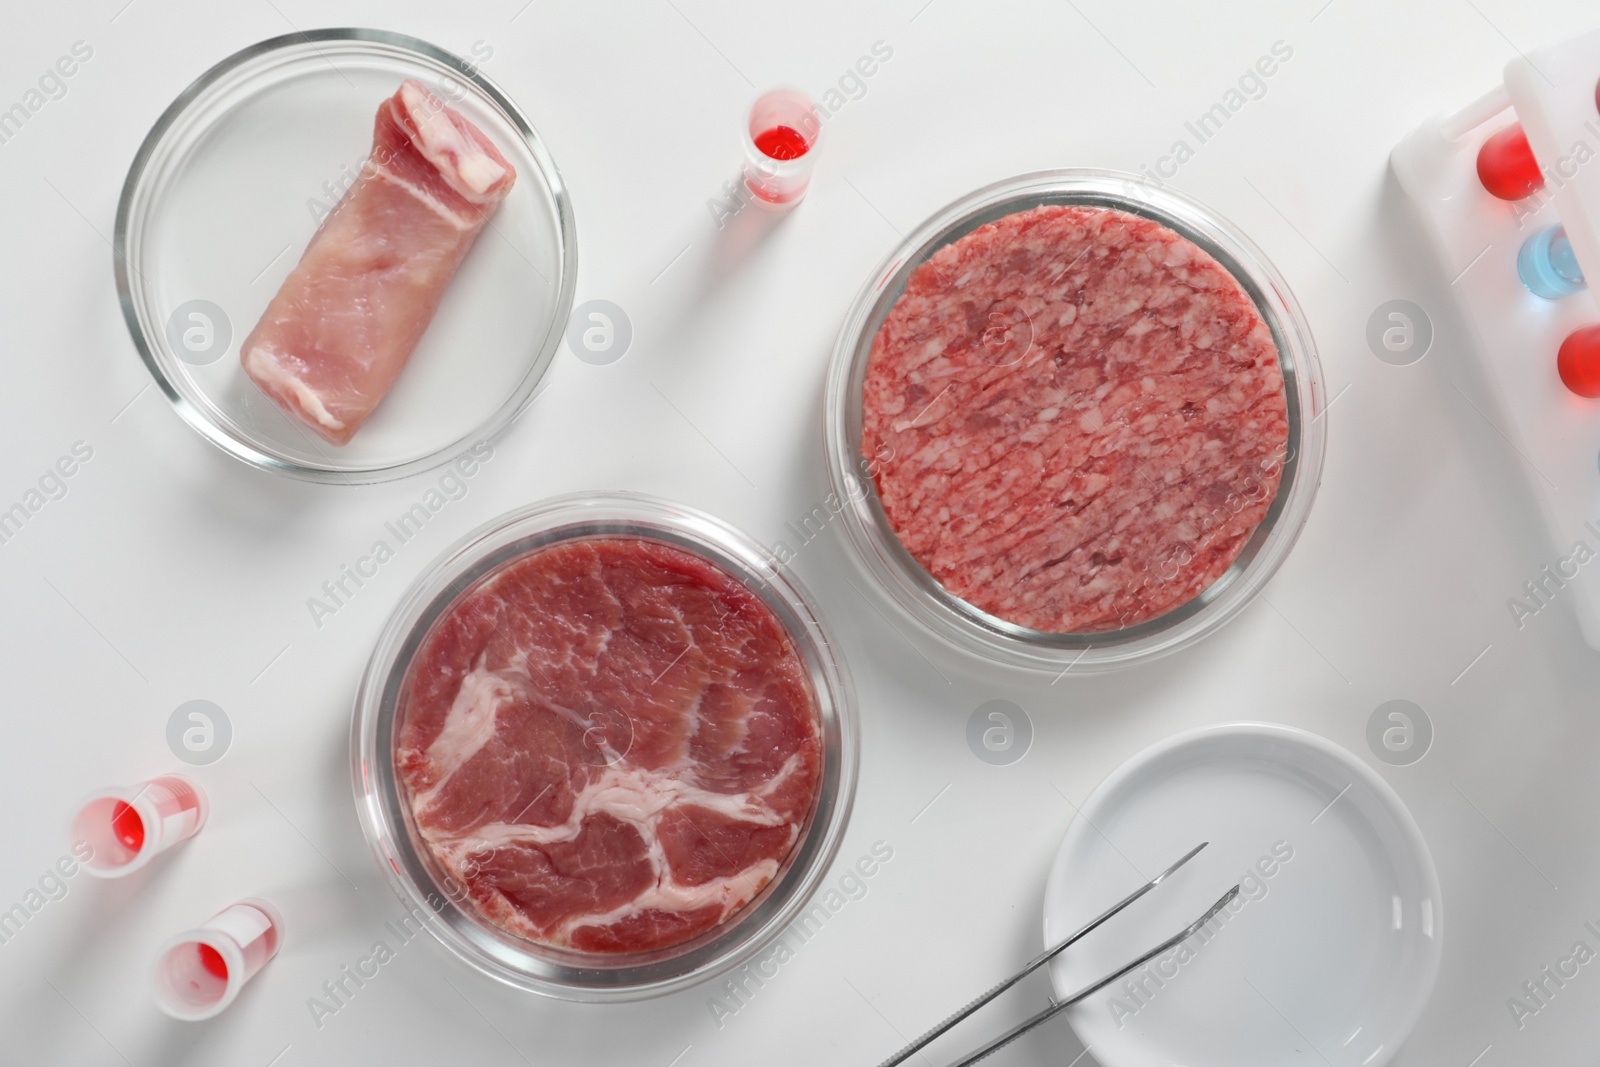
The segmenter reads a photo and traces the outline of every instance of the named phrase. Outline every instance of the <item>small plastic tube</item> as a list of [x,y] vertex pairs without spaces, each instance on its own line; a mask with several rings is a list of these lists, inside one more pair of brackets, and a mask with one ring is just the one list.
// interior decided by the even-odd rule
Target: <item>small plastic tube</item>
[[90,797],[79,808],[71,825],[71,840],[86,842],[93,852],[83,867],[92,875],[104,878],[121,877],[143,867],[156,855],[195,835],[204,825],[208,812],[208,800],[199,786],[184,776],[173,774],[152,779],[137,786],[107,789]]
[[778,89],[762,94],[751,107],[744,131],[745,181],[757,204],[780,209],[790,207],[804,196],[810,181],[821,131],[821,118],[807,95],[792,89]]
[[1494,196],[1503,200],[1514,201],[1524,199],[1543,187],[1544,178],[1522,127],[1514,123],[1491,136],[1481,146],[1477,159],[1477,173],[1485,189]]
[[1539,231],[1523,243],[1518,255],[1518,273],[1525,287],[1531,292],[1545,299],[1554,300],[1581,291],[1587,287],[1585,279],[1563,226],[1557,225]]
[[1558,373],[1564,385],[1576,395],[1591,399],[1600,399],[1600,324],[1592,324],[1575,330],[1564,341],[1558,351]]
[[160,949],[154,977],[155,1000],[163,1012],[182,1021],[200,1021],[217,1015],[236,999],[241,989],[278,951],[282,941],[283,921],[280,913],[268,901],[248,897],[224,909],[200,927],[175,936]]

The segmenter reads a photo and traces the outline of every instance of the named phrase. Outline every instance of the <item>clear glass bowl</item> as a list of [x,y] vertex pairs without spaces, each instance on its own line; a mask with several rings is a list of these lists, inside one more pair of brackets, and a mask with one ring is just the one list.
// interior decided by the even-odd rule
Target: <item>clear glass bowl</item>
[[[1320,477],[1327,437],[1321,369],[1308,324],[1286,283],[1258,248],[1233,226],[1196,201],[1135,176],[1097,170],[1068,169],[1021,175],[975,191],[936,213],[901,243],[869,278],[848,311],[835,346],[826,387],[824,436],[830,484],[843,509],[843,526],[851,554],[897,609],[946,645],[987,659],[1047,671],[1092,671],[1120,667],[1175,651],[1207,635],[1240,612],[1280,566],[1305,524]],[[940,249],[990,221],[1044,204],[1079,204],[1118,209],[1155,220],[1203,248],[1235,276],[1257,306],[1277,342],[1286,389],[1290,445],[1278,491],[1267,514],[1230,569],[1196,598],[1154,619],[1122,629],[1085,634],[1049,633],[1018,626],[986,613],[946,591],[905,548],[887,521],[872,478],[861,459],[862,387],[874,336],[914,270]]]
[[[836,854],[852,804],[857,771],[858,729],[852,689],[837,647],[805,592],[792,576],[773,567],[759,545],[711,515],[636,494],[576,494],[535,504],[492,521],[454,545],[412,585],[382,632],[356,697],[352,736],[352,769],[356,804],[365,835],[396,893],[446,947],[486,974],[532,992],[581,1001],[629,1000],[658,995],[713,977],[752,958],[784,930],[807,903]],[[599,536],[640,536],[666,542],[713,561],[761,597],[783,623],[807,668],[820,720],[823,755],[818,792],[800,837],[772,880],[757,897],[727,921],[682,944],[656,951],[617,955],[582,953],[537,944],[504,931],[453,900],[444,875],[418,834],[394,767],[397,715],[410,662],[436,622],[487,574],[531,551],[553,543]]]
[[[576,274],[575,223],[570,199],[552,159],[525,116],[474,64],[415,38],[371,29],[324,29],[286,35],[248,47],[215,65],[179,95],[147,134],[124,182],[115,225],[114,262],[120,302],[136,349],[178,414],[215,446],[254,466],[317,481],[358,483],[386,480],[429,468],[503,429],[529,405],[560,342],[573,297]],[[436,316],[397,383],[353,441],[339,449],[286,415],[244,375],[238,349],[325,216],[355,177],[370,150],[376,109],[406,78],[416,78],[487,133],[518,171],[517,182],[459,269]]]

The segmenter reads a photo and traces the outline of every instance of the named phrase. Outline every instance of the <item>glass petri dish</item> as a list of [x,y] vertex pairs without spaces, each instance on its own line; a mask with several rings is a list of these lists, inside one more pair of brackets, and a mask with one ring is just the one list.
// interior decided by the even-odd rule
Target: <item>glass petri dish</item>
[[[523,113],[472,63],[418,39],[372,29],[321,29],[272,38],[233,54],[202,75],[169,106],[145,138],[124,181],[115,225],[114,264],[120,301],[135,347],[176,412],[213,445],[256,467],[320,482],[365,483],[399,477],[440,464],[471,444],[500,432],[529,405],[560,342],[576,280],[575,222],[570,199],[552,159]],[[415,78],[487,133],[518,172],[516,184],[463,262],[431,324],[391,392],[349,445],[333,447],[285,414],[248,379],[239,364],[239,346],[368,155],[377,106],[407,78]]]
[[[1005,664],[1051,672],[1108,670],[1148,660],[1193,644],[1238,614],[1276,572],[1303,528],[1319,482],[1327,440],[1321,369],[1308,323],[1286,283],[1260,250],[1231,224],[1194,200],[1133,175],[1089,169],[1062,169],[1017,176],[980,189],[938,211],[900,244],[871,275],[848,310],[834,348],[825,390],[824,441],[830,486],[841,504],[843,535],[851,555],[892,605],[946,647]],[[1117,209],[1157,221],[1205,250],[1236,277],[1270,328],[1278,349],[1288,408],[1288,446],[1278,490],[1266,515],[1231,567],[1200,595],[1158,617],[1120,629],[1090,633],[1054,633],[1025,628],[989,614],[950,593],[907,551],[890,525],[861,452],[862,389],[873,339],[913,271],[940,249],[991,221],[1045,204],[1077,204]]]
[[[645,496],[623,493],[570,495],[535,504],[492,521],[451,547],[413,584],[383,630],[357,693],[352,726],[352,776],[358,814],[368,843],[405,906],[447,948],[485,974],[534,993],[581,1001],[633,1000],[660,995],[718,975],[755,957],[787,928],[807,904],[837,852],[853,801],[858,759],[858,729],[852,689],[839,650],[804,589],[790,575],[775,568],[760,545],[710,515]],[[535,943],[505,931],[456,901],[463,894],[435,860],[417,830],[394,763],[409,666],[437,622],[487,576],[528,553],[555,543],[597,537],[639,537],[667,543],[709,560],[762,598],[788,631],[806,669],[819,718],[823,750],[818,789],[797,841],[763,891],[726,921],[681,944],[653,951],[611,954],[577,952]]]

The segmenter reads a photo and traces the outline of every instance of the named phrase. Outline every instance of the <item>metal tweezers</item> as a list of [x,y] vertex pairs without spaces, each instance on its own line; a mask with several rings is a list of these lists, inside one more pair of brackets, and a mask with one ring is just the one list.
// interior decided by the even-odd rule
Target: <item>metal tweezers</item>
[[[1204,849],[1209,842],[1202,842],[1167,869],[1069,936],[1037,956],[1016,973],[995,986],[885,1060],[879,1067],[894,1067],[903,1063],[927,1045],[1147,893]],[[1235,885],[1195,922],[1118,970],[1037,1013],[956,1062],[950,1067],[969,1067],[1033,1029],[1182,942],[1200,930],[1239,894],[1241,886]]]

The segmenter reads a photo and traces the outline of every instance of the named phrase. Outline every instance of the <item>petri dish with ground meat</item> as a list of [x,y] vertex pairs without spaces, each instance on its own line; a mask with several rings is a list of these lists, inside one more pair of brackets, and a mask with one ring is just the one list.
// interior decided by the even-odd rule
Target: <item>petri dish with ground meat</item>
[[832,489],[844,507],[843,533],[856,560],[893,605],[941,642],[989,659],[1056,672],[1116,668],[1177,650],[1212,632],[1241,610],[1281,564],[1307,518],[1320,474],[1326,434],[1320,368],[1309,329],[1284,280],[1244,234],[1190,198],[1131,176],[1076,170],[1025,175],[979,190],[937,213],[893,251],[860,292],[839,334],[828,378],[825,438]]

